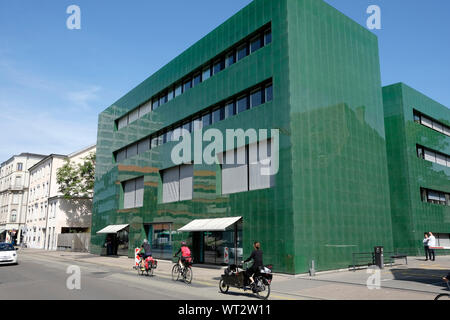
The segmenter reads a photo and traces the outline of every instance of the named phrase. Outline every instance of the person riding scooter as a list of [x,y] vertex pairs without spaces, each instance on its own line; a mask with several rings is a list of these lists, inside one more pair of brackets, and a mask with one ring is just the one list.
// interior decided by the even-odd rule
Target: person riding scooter
[[245,262],[249,262],[247,261],[253,260],[253,265],[249,268],[247,269],[246,274],[246,275],[251,282],[249,286],[253,288],[254,291],[254,281],[253,276],[259,272],[260,268],[264,268],[263,261],[263,253],[261,249],[260,251],[260,243],[258,242],[254,242],[254,249],[251,254],[249,258],[244,261]]

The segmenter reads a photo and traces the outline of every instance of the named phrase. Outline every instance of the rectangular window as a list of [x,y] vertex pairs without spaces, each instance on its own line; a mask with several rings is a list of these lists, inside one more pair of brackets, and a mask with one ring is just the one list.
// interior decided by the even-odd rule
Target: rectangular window
[[273,187],[275,180],[275,176],[267,173],[271,172],[272,159],[271,154],[271,140],[265,140],[258,143],[250,144],[248,148],[249,150],[249,190],[255,190],[269,188]]
[[201,74],[198,74],[194,76],[193,81],[193,85],[194,87],[199,84],[201,83]]
[[179,141],[181,136],[181,127],[178,127],[174,129],[173,134],[173,141]]
[[128,116],[128,123],[130,123],[137,120],[139,117],[139,109],[137,109],[132,111],[131,111],[129,115]]
[[230,117],[235,115],[236,114],[235,105],[234,101],[230,101],[232,102],[227,103],[225,107],[224,115],[224,119],[226,119]]
[[141,140],[138,144],[138,154],[141,154],[149,150],[150,148],[150,143],[149,139],[143,139],[145,140]]
[[223,160],[222,169],[222,194],[231,194],[246,191],[248,191],[248,159],[247,157],[246,146],[233,150],[225,152],[225,156]]
[[158,98],[154,98],[152,104],[152,110],[156,110],[159,106],[159,100]]
[[202,81],[204,81],[210,78],[211,76],[211,67],[209,66],[204,69],[203,70],[202,77]]
[[185,92],[191,88],[192,88],[192,80],[190,79],[186,81],[185,80],[183,87],[183,92]]
[[271,30],[267,30],[264,35],[264,45],[267,45],[271,43],[272,41],[272,37]]
[[182,128],[185,130],[183,133],[184,136],[186,133],[186,131],[190,133],[191,131],[192,133],[191,128],[191,122],[186,122],[188,123],[183,124]]
[[237,61],[239,61],[246,57],[248,54],[248,46],[249,45],[245,44],[239,47],[238,46],[237,53]]
[[164,139],[164,134],[162,134],[158,136],[158,146],[162,145],[164,142],[163,143]]
[[421,188],[422,201],[441,205],[450,205],[450,194],[439,191],[431,190],[423,188]]
[[180,175],[179,177],[180,171],[178,166],[176,167],[167,169],[162,172],[162,184],[163,188],[162,203],[169,203],[179,201],[179,181]]
[[159,138],[155,137],[151,139],[151,149],[152,149],[158,146],[158,139]]
[[137,155],[137,144],[135,144],[137,143],[133,144],[127,147],[127,158],[130,158],[136,155]]
[[436,154],[434,152],[427,150],[426,149],[424,153],[425,155],[424,159],[428,161],[435,162],[436,162]]
[[23,163],[17,163],[17,171],[22,171],[23,169]]
[[237,113],[240,113],[246,111],[248,108],[248,97],[246,96],[242,96],[244,97],[240,97],[237,101]]
[[212,123],[216,123],[224,119],[224,108],[220,108],[213,111],[212,116]]
[[174,97],[174,91],[172,88],[168,93],[167,100],[168,102],[172,100]]
[[177,97],[177,96],[181,95],[182,91],[182,87],[181,84],[179,85],[175,88],[175,97]]
[[118,151],[116,157],[116,162],[119,163],[125,160],[126,158],[126,149],[121,149],[123,150]]
[[151,101],[150,101],[146,103],[141,106],[140,105],[139,112],[139,117],[141,117],[150,112],[151,110]]
[[225,65],[225,63],[223,59],[220,60],[215,62],[214,66],[213,67],[213,74],[215,75],[224,69]]
[[433,125],[431,120],[423,116],[421,116],[421,123],[426,126],[430,128],[433,128]]
[[436,155],[436,163],[441,164],[439,165],[447,166],[447,161],[446,156],[438,153]]
[[193,165],[189,164],[190,165],[183,165],[179,166],[180,170],[180,179],[179,184],[180,190],[179,194],[180,196],[179,200],[181,201],[186,200],[191,200],[193,197]]
[[159,104],[159,106],[161,106],[167,102],[167,96],[165,93],[164,95],[160,97]]
[[229,53],[228,54],[225,61],[225,67],[227,68],[234,64],[236,61],[236,55],[234,51]]
[[250,53],[253,53],[262,47],[262,40],[260,36],[256,36],[258,37],[253,38],[250,43]]
[[124,127],[126,127],[128,124],[128,115],[125,116],[119,119],[118,124],[118,130],[119,130]]
[[252,108],[260,105],[264,102],[263,99],[264,91],[263,91],[259,89],[259,90],[252,92],[250,96],[250,107]]
[[122,183],[124,194],[123,208],[126,209],[139,207],[143,207],[144,185],[144,177],[140,177],[140,178],[129,180]]
[[271,83],[270,85],[266,86],[265,91],[265,102],[272,101],[273,99],[273,88]]
[[193,131],[202,129],[202,118],[200,117],[201,118],[194,119],[192,123],[192,129]]
[[207,126],[211,125],[211,113],[208,113],[202,116],[202,126],[203,128]]

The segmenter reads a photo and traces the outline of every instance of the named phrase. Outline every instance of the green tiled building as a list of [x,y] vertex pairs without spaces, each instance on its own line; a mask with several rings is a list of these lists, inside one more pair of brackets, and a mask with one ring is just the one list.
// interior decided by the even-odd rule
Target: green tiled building
[[[133,256],[133,250],[145,238],[150,239],[156,257],[169,258],[178,250],[181,239],[187,240],[198,263],[227,263],[227,254],[248,257],[254,240],[261,241],[265,263],[273,264],[275,271],[294,274],[308,271],[313,260],[317,271],[349,267],[354,252],[372,252],[374,246],[383,245],[386,251],[393,250],[386,144],[377,37],[321,0],[255,0],[101,113],[98,128],[96,177],[92,225],[91,252],[99,254],[116,252]],[[256,179],[249,166],[232,167],[216,164],[187,164],[180,166],[172,162],[171,153],[176,143],[173,139],[181,127],[193,132],[214,128],[223,132],[227,129],[279,129],[279,169],[269,182]],[[231,217],[240,219],[224,231],[213,230],[185,232],[176,231],[194,220]],[[250,150],[250,140],[234,152]],[[243,172],[242,179],[233,179],[238,172]]]
[[[450,247],[450,109],[440,104],[402,83],[398,83],[383,88],[383,92],[388,163],[389,168],[393,234],[394,246],[399,251],[413,255],[424,255],[424,250],[422,242],[425,232],[433,232],[436,238],[438,247]],[[436,250],[437,254],[450,252],[445,250]]]

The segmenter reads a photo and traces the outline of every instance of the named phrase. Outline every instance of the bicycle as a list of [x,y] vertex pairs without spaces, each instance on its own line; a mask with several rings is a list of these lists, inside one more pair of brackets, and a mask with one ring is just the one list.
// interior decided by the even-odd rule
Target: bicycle
[[182,266],[180,266],[181,257],[178,260],[174,265],[172,269],[172,280],[174,281],[178,281],[180,277],[182,278],[185,283],[189,284],[192,282],[193,274],[191,266],[193,261],[191,257],[189,262],[182,263]]
[[[142,256],[140,256],[140,259],[138,265],[133,267],[136,271],[137,269],[138,276],[140,276],[144,275],[145,272],[146,274],[146,276],[153,276],[154,270],[155,269],[157,268],[157,261],[155,260],[151,257],[147,257],[146,260],[147,261],[142,261]],[[142,268],[141,266],[141,262],[143,266]]]
[[[442,294],[440,294],[436,296],[434,300],[439,300],[450,301],[450,294],[444,293]],[[446,283],[449,290],[450,290],[450,281],[447,281]]]

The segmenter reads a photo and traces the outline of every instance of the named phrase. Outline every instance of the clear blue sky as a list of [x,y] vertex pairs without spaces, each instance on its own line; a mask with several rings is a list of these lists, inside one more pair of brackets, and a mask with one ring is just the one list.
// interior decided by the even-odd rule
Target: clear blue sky
[[[52,153],[68,153],[96,142],[96,135],[98,114],[127,92],[250,2],[250,0],[172,0],[162,1],[144,0],[122,1],[100,0],[44,0],[40,1],[0,0],[0,162],[19,152]],[[375,31],[379,38],[382,81],[384,85],[402,81],[423,92],[444,105],[450,106],[450,26],[448,19],[450,12],[450,1],[446,0],[325,0],[330,4],[364,26],[367,18],[366,9],[371,4],[379,5],[382,11],[382,30]],[[81,7],[81,30],[67,30],[66,25],[66,9],[71,3]]]

